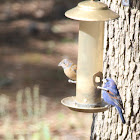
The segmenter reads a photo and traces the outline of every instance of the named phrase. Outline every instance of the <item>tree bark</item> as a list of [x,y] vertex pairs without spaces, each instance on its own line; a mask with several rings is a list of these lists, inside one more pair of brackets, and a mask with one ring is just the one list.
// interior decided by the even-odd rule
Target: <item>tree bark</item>
[[102,2],[108,4],[109,8],[119,14],[120,18],[118,20],[110,21],[105,24],[105,34],[104,57],[104,68],[103,72],[104,74],[104,78],[111,77],[116,83],[120,93],[123,102],[124,108],[124,116],[127,124],[122,124],[120,117],[118,114],[117,110],[113,107],[103,113],[98,113],[97,117],[96,117],[93,135],[93,140],[138,140],[140,136],[140,112],[139,110],[140,104],[140,55],[139,50],[140,52],[139,43],[140,45],[139,38],[139,29],[140,11],[139,13],[140,5],[140,0],[132,0],[130,7],[125,7],[121,4],[121,0],[101,0]]

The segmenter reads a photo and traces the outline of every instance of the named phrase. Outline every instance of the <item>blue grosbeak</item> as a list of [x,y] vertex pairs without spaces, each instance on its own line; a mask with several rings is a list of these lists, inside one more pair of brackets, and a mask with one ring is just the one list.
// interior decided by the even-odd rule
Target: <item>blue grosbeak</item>
[[103,96],[104,101],[113,106],[115,106],[115,107],[118,111],[121,118],[123,124],[124,123],[125,125],[125,120],[122,112],[123,106],[121,98],[119,94],[119,92],[115,83],[113,80],[114,79],[109,78],[105,79],[106,81],[106,82],[103,87],[104,88],[100,87],[96,87],[103,90],[102,94]]
[[58,65],[58,66],[62,66],[63,69],[65,74],[68,78],[71,78],[67,81],[69,82],[74,83],[76,83],[76,79],[77,65],[75,64],[71,61],[67,59],[63,59]]

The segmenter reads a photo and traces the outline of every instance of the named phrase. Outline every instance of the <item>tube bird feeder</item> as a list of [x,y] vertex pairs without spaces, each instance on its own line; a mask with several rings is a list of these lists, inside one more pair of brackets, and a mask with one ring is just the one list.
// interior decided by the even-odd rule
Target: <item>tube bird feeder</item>
[[100,112],[102,112],[108,109],[108,105],[102,100],[101,95],[101,90],[96,88],[98,87],[96,86],[101,86],[102,82],[103,74],[102,76],[103,64],[103,56],[104,34],[104,22],[106,21],[115,19],[119,17],[119,16],[108,8],[107,5],[100,2],[97,2],[92,0],[90,1],[84,1],[79,3],[76,7],[72,9],[67,11],[65,14],[66,17],[76,20],[79,20],[79,39],[78,56],[77,75],[76,92],[76,96],[64,98],[61,102],[62,104],[75,111],[91,113]]

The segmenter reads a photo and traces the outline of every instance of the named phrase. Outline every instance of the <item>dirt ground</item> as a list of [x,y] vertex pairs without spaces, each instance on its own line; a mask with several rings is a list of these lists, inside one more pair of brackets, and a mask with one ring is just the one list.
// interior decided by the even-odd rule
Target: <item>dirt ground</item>
[[64,58],[68,58],[76,63],[77,57],[78,48],[77,44],[78,36],[78,22],[68,19],[61,15],[65,9],[61,10],[63,5],[62,6],[60,2],[61,7],[56,8],[59,12],[51,10],[55,6],[55,2],[46,0],[37,2],[33,1],[26,2],[20,1],[14,1],[13,3],[5,2],[0,3],[0,70],[0,93],[5,94],[14,100],[16,96],[18,90],[28,87],[32,88],[35,85],[39,85],[41,95],[47,98],[47,106],[46,119],[50,129],[51,139],[54,140],[88,140],[90,135],[90,130],[92,118],[92,114],[89,114],[74,112],[65,107],[61,104],[61,100],[65,97],[71,96],[75,95],[75,85],[67,82],[67,77],[63,74],[63,70],[57,66],[60,61]]

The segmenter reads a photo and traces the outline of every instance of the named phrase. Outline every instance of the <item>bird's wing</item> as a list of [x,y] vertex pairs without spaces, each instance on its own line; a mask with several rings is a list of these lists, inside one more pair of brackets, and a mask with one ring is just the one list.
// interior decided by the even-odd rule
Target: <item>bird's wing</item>
[[71,68],[76,74],[77,71],[77,65],[72,65]]
[[109,91],[107,92],[109,96],[115,104],[121,108],[122,110],[123,108],[123,104],[120,96],[118,92],[118,94],[116,94],[109,89]]

